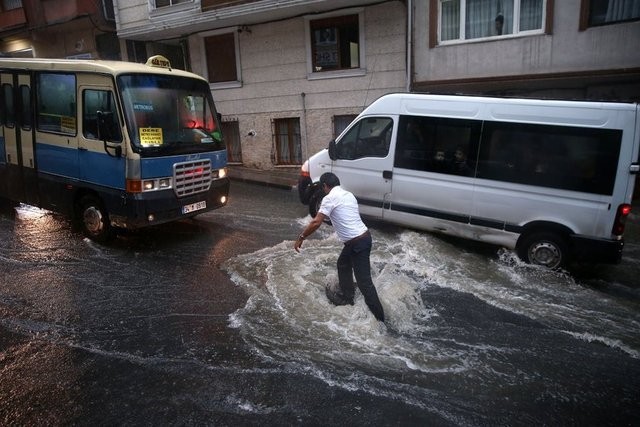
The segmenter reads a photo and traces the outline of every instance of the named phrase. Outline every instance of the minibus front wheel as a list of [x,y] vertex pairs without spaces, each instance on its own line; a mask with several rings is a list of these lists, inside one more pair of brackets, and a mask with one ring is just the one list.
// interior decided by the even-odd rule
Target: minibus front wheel
[[84,234],[92,240],[103,243],[111,239],[113,235],[113,230],[110,224],[108,214],[102,202],[98,197],[91,195],[86,195],[80,200],[78,213],[78,219]]
[[518,245],[517,251],[520,258],[529,264],[540,265],[552,269],[557,269],[562,267],[567,264],[568,250],[568,246],[565,238],[556,233],[550,232],[534,232],[523,237]]

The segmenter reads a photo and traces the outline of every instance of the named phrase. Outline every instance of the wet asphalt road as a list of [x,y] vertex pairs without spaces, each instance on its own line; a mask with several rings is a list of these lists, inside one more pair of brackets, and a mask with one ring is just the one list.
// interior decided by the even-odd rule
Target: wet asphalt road
[[[441,322],[479,348],[497,346],[482,339],[500,330],[505,348],[530,339],[521,332],[531,333],[531,349],[492,355],[506,371],[527,377],[527,386],[507,396],[512,380],[487,375],[490,392],[482,388],[482,375],[416,374],[408,370],[385,378],[386,367],[362,367],[366,379],[338,385],[327,373],[326,361],[308,361],[299,347],[310,343],[291,342],[284,327],[262,329],[251,323],[252,330],[268,332],[248,336],[246,329],[231,325],[238,312],[251,318],[251,302],[260,296],[231,280],[228,261],[269,247],[264,256],[284,248],[298,234],[305,211],[292,192],[234,182],[230,206],[197,218],[121,236],[109,246],[101,246],[83,238],[64,217],[27,207],[0,209],[0,425],[343,425],[523,425],[540,424],[629,425],[640,422],[637,400],[640,383],[637,337],[630,337],[631,349],[621,353],[616,346],[604,346],[554,333],[546,322],[510,312],[509,307],[489,309],[478,297],[441,286],[427,289]],[[631,259],[624,265],[594,271],[587,266],[574,274],[589,283],[588,289],[605,289],[604,297],[623,298],[632,313],[624,322],[638,325],[637,260]],[[470,245],[461,257],[473,257],[473,264],[495,263],[495,250]],[[381,240],[397,235],[380,225]],[[267,276],[267,269],[244,274],[251,277]],[[409,389],[385,387],[377,383],[404,384]],[[394,339],[403,340],[404,331],[390,330]],[[356,354],[355,372],[366,363]],[[428,329],[421,329],[413,338],[428,336]],[[353,365],[347,364],[342,376],[349,377]],[[545,385],[547,376],[562,387]],[[234,268],[254,268],[250,261]],[[272,312],[260,317],[269,323]],[[472,324],[480,335],[467,331]],[[446,346],[447,337],[437,339]],[[562,360],[568,355],[576,361]],[[599,399],[591,405],[584,402]]]

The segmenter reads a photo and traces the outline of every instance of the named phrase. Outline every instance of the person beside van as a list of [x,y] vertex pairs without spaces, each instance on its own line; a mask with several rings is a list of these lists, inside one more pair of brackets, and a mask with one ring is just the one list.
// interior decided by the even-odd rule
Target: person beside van
[[335,305],[353,305],[355,290],[353,280],[354,274],[357,285],[364,297],[366,303],[370,310],[378,321],[384,322],[384,311],[371,277],[370,256],[372,245],[372,238],[368,229],[361,219],[356,198],[353,194],[340,187],[340,180],[335,174],[328,172],[320,176],[320,186],[325,194],[317,214],[299,236],[294,245],[294,249],[299,252],[304,240],[314,233],[326,219],[330,219],[340,240],[344,245],[337,262],[337,267],[339,283],[339,290],[334,294],[327,287],[327,295]]

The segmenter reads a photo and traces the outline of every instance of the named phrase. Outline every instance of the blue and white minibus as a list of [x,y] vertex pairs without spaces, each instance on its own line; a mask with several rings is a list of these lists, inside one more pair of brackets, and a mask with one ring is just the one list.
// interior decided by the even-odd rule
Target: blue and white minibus
[[513,249],[527,262],[557,268],[571,261],[617,262],[621,259],[625,221],[630,211],[638,165],[640,138],[640,112],[638,104],[411,94],[388,94],[372,103],[325,149],[309,158],[302,167],[299,185],[301,201],[309,206],[313,216],[323,195],[316,184],[323,172],[334,172],[343,186],[357,197],[362,214],[400,225],[481,241]]
[[110,239],[115,228],[134,229],[189,217],[224,206],[228,200],[229,181],[225,171],[227,156],[218,117],[208,82],[200,76],[172,68],[166,57],[154,56],[145,64],[113,61],[34,59],[0,59],[0,198],[11,200],[70,215],[78,221],[87,236],[98,241]]

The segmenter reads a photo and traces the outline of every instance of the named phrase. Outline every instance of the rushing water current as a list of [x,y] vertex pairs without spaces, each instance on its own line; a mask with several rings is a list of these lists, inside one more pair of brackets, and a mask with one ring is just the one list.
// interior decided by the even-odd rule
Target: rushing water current
[[[592,348],[607,349],[634,364],[640,359],[640,321],[637,288],[621,297],[603,293],[601,289],[578,282],[568,272],[555,272],[521,263],[511,251],[499,250],[497,257],[462,249],[458,245],[429,234],[399,229],[373,229],[374,245],[371,257],[373,279],[386,313],[385,325],[377,322],[357,292],[355,306],[333,306],[324,294],[325,284],[337,281],[335,262],[342,246],[329,226],[323,226],[315,237],[306,241],[300,254],[294,253],[292,240],[231,259],[223,266],[234,282],[245,289],[249,296],[246,305],[231,316],[231,326],[240,330],[246,342],[264,358],[317,377],[330,384],[352,390],[366,390],[372,394],[392,397],[436,413],[454,423],[462,422],[461,413],[486,413],[485,405],[499,406],[502,399],[527,400],[529,395],[533,406],[542,405],[550,393],[558,393],[559,398],[570,400],[594,399],[600,391],[571,391],[564,377],[565,361],[570,358],[570,365],[584,363],[584,353],[593,354]],[[541,384],[558,382],[551,391]],[[310,218],[298,219],[300,230]],[[589,382],[591,373],[583,373]],[[626,249],[637,252],[637,246]]]
[[[325,296],[325,285],[337,283],[336,261],[342,246],[330,226],[324,225],[295,253],[292,240],[310,220],[293,192],[235,183],[229,206],[198,218],[123,236],[110,246],[98,245],[68,230],[69,224],[58,216],[25,206],[0,215],[0,420],[30,424],[44,413],[56,413],[61,424],[81,422],[148,424],[169,423],[163,414],[171,413],[176,425],[279,425],[296,423],[319,425],[640,425],[637,397],[640,386],[640,238],[637,212],[633,215],[621,265],[582,265],[560,273],[524,264],[510,251],[368,221],[374,241],[371,257],[373,279],[385,311],[386,323],[376,322],[357,290],[354,306],[333,306]],[[53,385],[64,390],[81,390],[74,399],[60,400],[58,394],[39,399]],[[103,405],[110,407],[110,418],[104,419]]]

